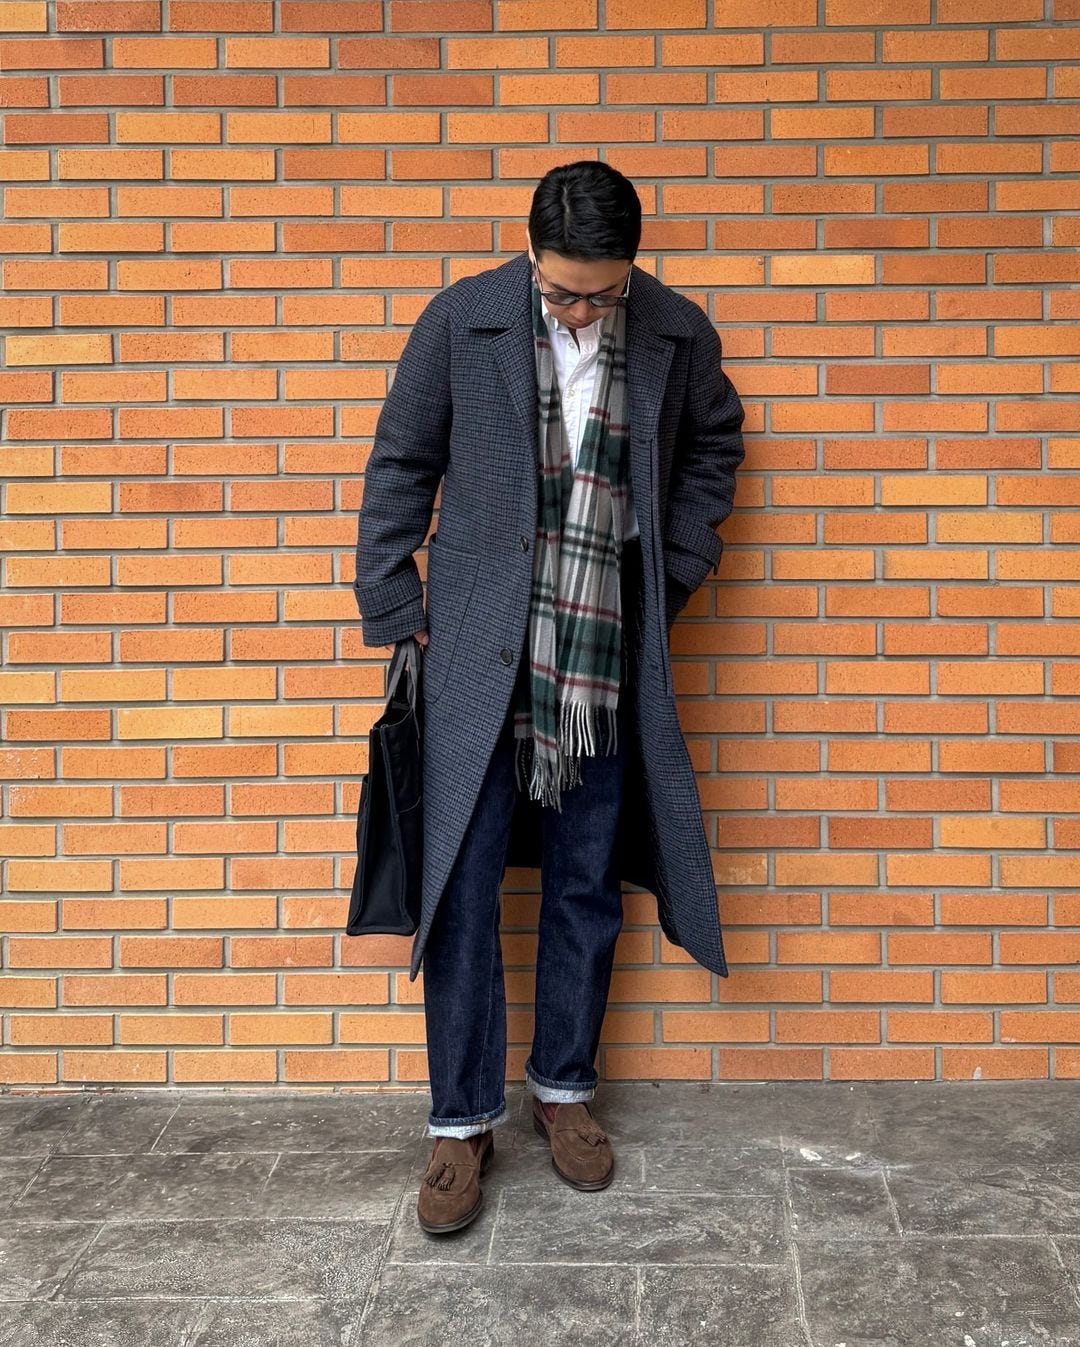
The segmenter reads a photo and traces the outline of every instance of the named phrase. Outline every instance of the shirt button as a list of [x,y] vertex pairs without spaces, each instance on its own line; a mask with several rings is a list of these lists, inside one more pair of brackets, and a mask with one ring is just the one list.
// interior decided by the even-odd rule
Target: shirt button
[[500,661],[505,665],[511,664],[513,658],[511,650],[508,648],[504,647],[500,650],[499,657]]
[[529,541],[527,536],[523,534],[520,537],[520,545],[523,552],[527,552],[529,547]]

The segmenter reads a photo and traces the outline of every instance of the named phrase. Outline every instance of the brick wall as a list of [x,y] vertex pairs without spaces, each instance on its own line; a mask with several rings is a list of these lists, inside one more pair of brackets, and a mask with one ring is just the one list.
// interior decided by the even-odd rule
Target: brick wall
[[[436,288],[518,252],[534,181],[553,164],[599,154],[636,179],[648,214],[640,263],[705,307],[723,335],[728,369],[747,406],[748,453],[721,571],[697,593],[675,631],[679,707],[702,789],[733,976],[717,980],[662,939],[652,897],[630,891],[600,1063],[605,1078],[1067,1077],[1080,1075],[1080,408],[1080,176],[1080,0],[398,0],[356,3],[7,1],[0,10],[2,430],[0,1087],[229,1084],[332,1087],[424,1082],[422,982],[407,982],[407,939],[343,937],[359,776],[384,685],[386,655],[361,646],[350,584],[362,470],[388,378],[413,320]],[[504,898],[513,1079],[530,1043],[537,874],[509,871]]]

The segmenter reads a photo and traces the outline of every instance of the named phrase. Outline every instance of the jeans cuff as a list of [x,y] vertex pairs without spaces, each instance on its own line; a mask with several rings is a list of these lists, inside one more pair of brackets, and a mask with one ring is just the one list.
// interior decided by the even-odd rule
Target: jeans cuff
[[573,1084],[553,1082],[548,1078],[539,1077],[534,1073],[528,1060],[524,1067],[526,1083],[530,1091],[543,1102],[563,1103],[582,1102],[592,1099],[596,1091],[596,1085]]
[[490,1130],[506,1122],[508,1118],[505,1102],[499,1109],[490,1114],[478,1116],[469,1120],[437,1119],[430,1114],[427,1122],[426,1135],[430,1137],[444,1136],[462,1139]]

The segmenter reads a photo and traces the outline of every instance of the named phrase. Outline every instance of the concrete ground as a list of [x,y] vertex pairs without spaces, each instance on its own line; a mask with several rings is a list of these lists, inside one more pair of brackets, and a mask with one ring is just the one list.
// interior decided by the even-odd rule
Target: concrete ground
[[16,1347],[401,1347],[405,1344],[616,1344],[633,1347],[1080,1347],[1080,1082],[965,1082],[959,1083],[601,1084],[593,1109],[616,1147],[617,1178],[606,1191],[578,1192],[556,1177],[520,1086],[507,1090],[512,1121],[496,1130],[496,1158],[485,1179],[486,1208],[471,1226],[453,1236],[429,1237],[415,1223],[416,1193],[432,1142],[423,1135],[427,1093],[294,1095],[152,1090],[0,1097],[0,1345]]

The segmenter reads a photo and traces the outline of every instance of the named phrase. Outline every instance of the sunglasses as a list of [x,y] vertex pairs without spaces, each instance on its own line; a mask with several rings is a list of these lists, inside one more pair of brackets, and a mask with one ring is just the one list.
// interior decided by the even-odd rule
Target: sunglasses
[[627,300],[632,269],[628,271],[623,291],[619,294],[614,295],[602,292],[586,295],[573,294],[563,290],[544,290],[540,282],[546,283],[535,260],[531,260],[540,288],[540,293],[549,304],[562,307],[572,305],[583,299],[587,299],[591,307],[604,310],[613,308]]

